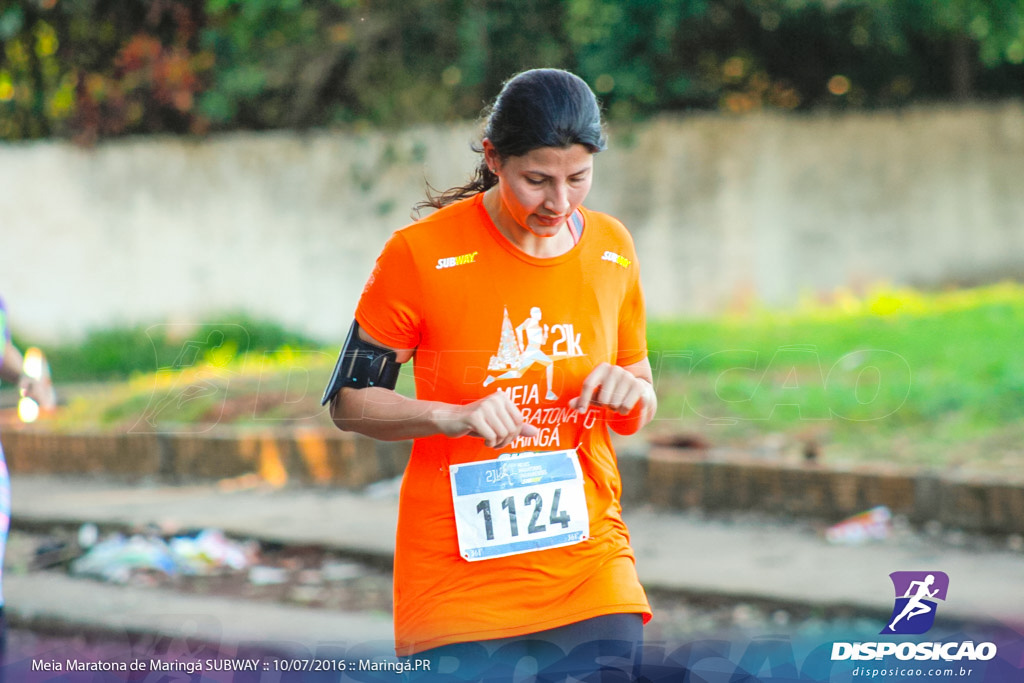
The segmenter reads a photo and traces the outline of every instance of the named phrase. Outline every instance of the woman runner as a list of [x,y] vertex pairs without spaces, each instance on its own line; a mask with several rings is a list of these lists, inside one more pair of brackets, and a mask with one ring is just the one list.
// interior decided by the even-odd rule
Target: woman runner
[[[356,309],[353,327],[325,396],[337,427],[384,440],[415,439],[401,489],[394,576],[396,653],[430,663],[430,672],[447,680],[501,679],[526,657],[547,681],[571,675],[588,680],[629,680],[651,609],[638,579],[620,504],[621,482],[608,430],[630,435],[652,420],[657,404],[646,347],[645,309],[633,240],[620,221],[582,206],[593,181],[594,155],[606,146],[598,103],[588,85],[567,71],[537,68],[509,79],[491,108],[479,147],[481,162],[469,184],[430,197],[422,204],[437,211],[393,233],[378,259]],[[416,399],[392,392],[399,364],[414,358]]]

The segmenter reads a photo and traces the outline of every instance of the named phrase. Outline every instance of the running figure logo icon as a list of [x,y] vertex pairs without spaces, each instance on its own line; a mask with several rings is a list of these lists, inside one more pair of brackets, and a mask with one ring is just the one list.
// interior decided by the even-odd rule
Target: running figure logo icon
[[896,597],[893,611],[888,624],[880,633],[910,635],[923,634],[933,626],[936,615],[937,600],[945,600],[948,591],[949,579],[945,572],[933,571],[901,571],[891,573],[890,577],[893,583]]
[[[485,388],[495,381],[520,379],[535,365],[545,368],[546,389],[545,399],[549,401],[557,400],[558,396],[553,389],[553,366],[556,361],[584,355],[580,343],[580,333],[575,333],[572,323],[550,325],[542,323],[543,315],[541,308],[535,306],[530,309],[529,317],[513,329],[507,307],[505,307],[499,346],[496,355],[491,356],[488,367],[489,374],[482,384]],[[550,351],[542,350],[551,341]]]

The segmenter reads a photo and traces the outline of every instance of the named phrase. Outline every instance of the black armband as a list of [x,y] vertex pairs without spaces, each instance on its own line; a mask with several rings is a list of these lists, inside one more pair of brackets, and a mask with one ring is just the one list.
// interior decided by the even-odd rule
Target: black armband
[[377,386],[393,390],[396,385],[401,365],[396,361],[397,351],[366,342],[359,337],[359,325],[354,320],[330,380],[321,401],[321,405],[327,405],[342,387],[361,388]]

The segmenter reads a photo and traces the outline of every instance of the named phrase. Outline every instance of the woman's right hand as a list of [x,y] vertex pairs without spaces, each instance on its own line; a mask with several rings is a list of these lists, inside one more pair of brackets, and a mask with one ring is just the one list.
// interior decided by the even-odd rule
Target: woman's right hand
[[498,391],[466,405],[448,405],[438,410],[435,417],[438,429],[442,434],[451,438],[469,436],[483,439],[487,448],[500,449],[506,447],[520,436],[529,437],[535,436],[540,432],[536,427],[526,422],[517,406],[504,392]]

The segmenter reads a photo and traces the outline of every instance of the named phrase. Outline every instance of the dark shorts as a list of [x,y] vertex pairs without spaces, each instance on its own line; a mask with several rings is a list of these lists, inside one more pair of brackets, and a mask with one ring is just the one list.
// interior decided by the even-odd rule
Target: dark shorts
[[406,680],[415,682],[440,681],[464,682],[471,681],[503,682],[529,680],[538,683],[558,683],[570,677],[589,683],[624,683],[635,680],[634,672],[639,670],[639,657],[643,636],[643,623],[641,614],[613,614],[593,618],[556,628],[519,637],[451,644],[428,650],[405,658],[413,669],[408,672]]

